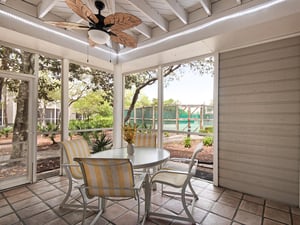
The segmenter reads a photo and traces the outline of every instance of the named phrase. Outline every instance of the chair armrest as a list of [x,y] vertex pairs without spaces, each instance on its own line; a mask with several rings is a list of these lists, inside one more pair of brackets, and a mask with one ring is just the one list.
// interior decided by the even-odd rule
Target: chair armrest
[[182,171],[166,170],[161,170],[157,172],[151,177],[151,184],[156,183],[158,183],[170,185],[177,188],[180,187],[181,187],[189,181],[192,176],[192,174],[187,172]]
[[77,164],[69,164],[63,163],[65,164],[61,164],[61,166],[66,167],[79,167],[79,165]]
[[142,186],[145,180],[146,174],[147,173],[139,172],[134,172],[134,178],[135,184],[134,188],[136,189],[140,189]]
[[[193,159],[187,158],[171,158],[168,160],[175,162],[190,163],[192,160]],[[198,160],[196,159],[194,159],[194,163],[198,162]]]
[[153,176],[153,177],[157,175],[158,174],[162,173],[177,174],[185,175],[189,175],[189,173],[185,171],[173,170],[162,169],[162,170],[157,171]]

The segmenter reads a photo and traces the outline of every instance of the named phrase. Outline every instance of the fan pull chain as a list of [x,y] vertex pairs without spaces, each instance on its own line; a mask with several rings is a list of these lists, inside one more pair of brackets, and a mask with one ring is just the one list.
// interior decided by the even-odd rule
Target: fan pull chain
[[87,63],[89,63],[89,46],[87,46]]

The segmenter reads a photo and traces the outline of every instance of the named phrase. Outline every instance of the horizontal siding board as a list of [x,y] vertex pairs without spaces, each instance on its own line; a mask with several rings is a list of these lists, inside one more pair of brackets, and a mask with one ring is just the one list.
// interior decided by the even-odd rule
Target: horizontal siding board
[[299,184],[300,132],[300,37],[288,39],[223,53],[219,57],[220,62],[219,69],[218,128],[219,134],[218,138],[219,184],[235,190],[275,200],[299,205]]
[[291,46],[300,45],[300,36],[289,39],[287,42],[286,39],[285,39],[274,42],[267,43],[262,45],[258,45],[245,48],[232,51],[225,54],[221,54],[220,57],[219,56],[221,63],[222,61],[231,60],[235,60],[235,58],[246,56],[250,54],[258,54],[261,52],[267,51],[271,50],[285,47],[287,48]]
[[231,176],[227,176],[223,177],[220,177],[219,182],[219,183],[223,184],[223,186],[230,188],[230,189],[246,193],[268,199],[284,203],[291,205],[298,206],[298,200],[297,195],[293,192],[280,191],[272,189],[268,187],[264,187],[256,184],[251,181],[247,180],[243,182],[233,180]]
[[234,95],[245,94],[252,93],[250,94],[257,93],[268,93],[272,92],[293,91],[297,91],[299,90],[300,82],[300,78],[298,79],[290,80],[278,81],[266,82],[262,83],[250,84],[238,85],[227,87],[223,87],[221,86],[219,90],[219,94],[222,96],[226,95]]
[[254,143],[257,145],[265,145],[278,146],[283,148],[297,148],[299,144],[299,140],[297,137],[285,136],[270,136],[262,134],[260,135],[241,134],[233,133],[227,133],[223,135],[219,139],[220,142],[224,140],[231,142],[243,143],[246,145],[252,145],[250,144]]
[[256,155],[259,157],[261,156],[265,158],[272,157],[276,158],[281,159],[281,158],[289,160],[293,160],[297,159],[297,155],[299,154],[299,150],[298,148],[294,148],[284,147],[276,145],[263,145],[256,143],[252,140],[248,140],[253,142],[251,143],[253,144],[239,143],[235,141],[222,140],[219,142],[222,147],[223,151],[239,152],[240,153],[252,155]]
[[[253,165],[254,169],[255,165],[259,165],[263,167],[267,167],[275,169],[283,169],[291,171],[299,171],[294,168],[298,166],[298,162],[297,158],[291,159],[285,159],[272,157],[272,155],[268,156],[265,156],[253,154],[247,154],[241,153],[241,151],[236,152],[234,151],[226,150],[228,151],[223,151],[219,153],[219,155],[220,161],[224,160],[240,162],[241,163],[247,163]],[[237,170],[240,168],[233,168],[233,170]]]
[[220,106],[231,103],[239,104],[256,103],[273,103],[292,102],[296,102],[294,103],[300,102],[300,91],[296,90],[292,90],[294,91],[279,92],[263,93],[251,93],[235,95],[226,96],[220,95],[219,98],[219,104]]
[[260,165],[248,163],[239,162],[227,160],[222,160],[219,162],[219,166],[223,171],[228,170],[232,171],[232,168],[238,168],[237,172],[240,173],[244,173],[248,174],[252,176],[261,177],[263,177],[263,179],[268,179],[281,180],[285,182],[289,183],[295,187],[295,185],[298,185],[298,171],[284,170],[279,167],[280,168],[270,168]]
[[243,172],[235,171],[224,169],[221,173],[222,177],[234,178],[234,180],[243,182],[247,182],[253,186],[256,185],[263,187],[268,188],[272,190],[292,193],[296,195],[298,193],[294,191],[292,191],[297,189],[298,185],[296,182],[292,183],[284,181],[283,183],[281,180],[262,176],[258,176],[254,174],[250,174]]
[[245,75],[249,74],[249,72],[255,73],[262,72],[268,72],[286,69],[295,68],[299,68],[300,58],[300,57],[293,57],[289,58],[285,58],[279,59],[275,61],[263,61],[259,63],[254,64],[250,64],[241,66],[237,66],[223,69],[221,67],[220,69],[222,72],[222,77],[233,76],[241,75]]
[[299,125],[300,123],[300,118],[299,114],[289,114],[285,115],[281,114],[277,115],[273,114],[258,114],[260,113],[252,114],[243,114],[234,113],[230,114],[220,114],[219,119],[219,123],[224,123],[222,122],[231,123],[255,123],[276,124],[287,125],[291,124],[291,125],[295,124]]
[[274,113],[279,114],[279,113],[286,114],[290,114],[292,113],[299,114],[300,110],[300,105],[296,104],[294,103],[296,102],[289,102],[287,103],[258,103],[238,104],[222,104],[219,110],[219,113],[224,114],[230,113],[233,111],[236,113],[243,113],[241,114],[250,113],[265,113],[270,114]]
[[300,127],[295,125],[287,125],[281,126],[283,125],[269,124],[253,124],[255,123],[248,124],[244,124],[220,123],[219,125],[219,129],[218,129],[220,133],[229,133],[238,134],[259,135],[265,135],[274,136],[275,139],[278,136],[287,136],[297,138],[300,136]]
[[264,82],[278,81],[287,80],[294,80],[299,78],[300,71],[300,67],[296,68],[292,68],[283,70],[270,71],[253,73],[252,72],[248,74],[231,76],[219,78],[222,85],[222,87],[240,85],[249,84],[253,83],[254,84]]
[[238,66],[238,67],[242,66],[251,65],[255,64],[260,63],[263,61],[269,61],[280,60],[284,58],[287,58],[296,57],[300,55],[300,46],[294,45],[295,46],[284,47],[276,49],[273,49],[257,53],[251,54],[241,57],[242,56],[236,57],[233,61],[232,59],[228,60],[221,61],[220,66],[221,69],[232,68]]

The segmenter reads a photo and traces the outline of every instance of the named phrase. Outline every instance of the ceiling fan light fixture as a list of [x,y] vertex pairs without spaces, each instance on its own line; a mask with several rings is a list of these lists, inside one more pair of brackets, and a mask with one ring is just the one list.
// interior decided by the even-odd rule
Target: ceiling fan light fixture
[[97,29],[90,29],[88,32],[89,38],[93,41],[98,44],[105,44],[109,41],[110,37],[110,36],[107,32]]

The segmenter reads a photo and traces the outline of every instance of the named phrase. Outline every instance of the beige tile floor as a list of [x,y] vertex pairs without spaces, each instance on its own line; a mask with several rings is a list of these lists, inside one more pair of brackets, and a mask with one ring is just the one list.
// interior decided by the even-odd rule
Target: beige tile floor
[[[300,209],[272,201],[222,188],[215,187],[209,182],[195,178],[192,183],[199,197],[195,204],[193,215],[198,224],[207,225],[238,225],[242,224],[251,225],[280,225],[284,224],[295,225],[300,225]],[[0,192],[0,225],[75,225],[80,224],[82,214],[80,210],[76,211],[67,209],[60,209],[59,204],[63,198],[67,187],[67,180],[63,177],[58,176],[45,179],[33,184],[23,186]],[[100,218],[96,225],[112,224],[106,221],[108,220],[118,225],[131,225],[135,224],[137,213],[137,206],[136,201],[132,200],[126,200],[128,201],[117,203],[108,202],[106,211],[102,216],[106,219]],[[161,195],[159,186],[157,191],[152,192],[152,210],[163,211],[169,213],[181,214],[183,210],[178,199]],[[155,218],[149,217],[146,222],[145,225],[170,225],[189,224],[185,222],[175,221],[160,218]],[[86,224],[92,220],[95,214],[90,213]]]

